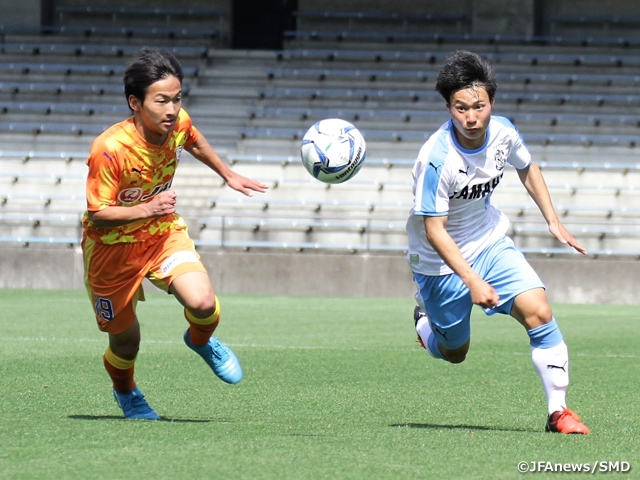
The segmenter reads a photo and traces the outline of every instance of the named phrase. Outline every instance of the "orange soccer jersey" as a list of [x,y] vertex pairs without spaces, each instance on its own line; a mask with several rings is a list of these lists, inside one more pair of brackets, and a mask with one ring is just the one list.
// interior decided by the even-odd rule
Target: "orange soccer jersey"
[[[87,163],[89,170],[86,193],[88,211],[99,211],[110,206],[121,206],[128,207],[147,202],[159,193],[170,188],[179,162],[182,150],[196,142],[200,134],[192,124],[191,117],[182,109],[172,130],[163,146],[151,145],[143,139],[135,128],[133,117],[113,125],[93,141]],[[141,242],[157,235],[162,234],[175,227],[180,218],[176,213],[159,218],[145,219],[118,227],[100,228],[93,227],[86,212],[83,218],[84,235],[99,243],[108,244]]]

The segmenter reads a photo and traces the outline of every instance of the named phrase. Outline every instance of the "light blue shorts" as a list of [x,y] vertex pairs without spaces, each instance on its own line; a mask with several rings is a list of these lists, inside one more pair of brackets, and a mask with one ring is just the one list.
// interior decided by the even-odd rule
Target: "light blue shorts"
[[[431,322],[433,333],[441,344],[448,349],[455,349],[465,344],[470,338],[470,317],[473,305],[469,290],[457,274],[438,276],[427,276],[413,272],[418,291],[415,296],[418,304],[427,314]],[[510,238],[504,237],[486,248],[472,265],[473,270],[496,290],[501,300],[496,307],[483,309],[488,316],[497,313],[510,315],[515,297],[521,293],[538,288],[545,288],[543,283]]]

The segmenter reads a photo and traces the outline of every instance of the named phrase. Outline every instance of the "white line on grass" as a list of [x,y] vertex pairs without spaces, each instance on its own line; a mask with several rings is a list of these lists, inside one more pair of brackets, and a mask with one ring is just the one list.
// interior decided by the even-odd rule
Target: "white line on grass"
[[[236,348],[245,348],[295,350],[359,350],[366,351],[370,350],[393,351],[401,351],[414,350],[415,347],[400,348],[378,347],[353,347],[343,348],[332,346],[311,346],[281,345],[269,345],[253,343],[229,343],[225,342],[226,345]],[[0,341],[51,342],[78,343],[104,343],[107,339],[93,338],[33,337],[24,337],[20,336],[16,337],[0,336]],[[638,358],[637,354],[618,354],[604,353],[596,355],[581,353],[572,353],[572,356],[602,358]],[[183,341],[150,339],[143,339],[141,343],[176,345],[182,345]],[[495,355],[529,355],[529,352],[501,352],[490,352]]]

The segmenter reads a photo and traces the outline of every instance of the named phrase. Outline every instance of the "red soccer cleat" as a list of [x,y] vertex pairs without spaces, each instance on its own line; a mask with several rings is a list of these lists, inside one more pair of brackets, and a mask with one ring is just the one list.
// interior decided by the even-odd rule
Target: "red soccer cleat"
[[566,408],[561,411],[556,411],[549,415],[545,428],[545,432],[551,432],[567,434],[589,434],[589,429],[587,426],[580,422],[580,417],[572,411]]

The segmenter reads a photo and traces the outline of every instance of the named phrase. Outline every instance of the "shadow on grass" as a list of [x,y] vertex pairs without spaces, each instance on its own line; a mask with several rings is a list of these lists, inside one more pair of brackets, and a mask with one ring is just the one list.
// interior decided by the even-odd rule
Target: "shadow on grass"
[[437,429],[452,430],[485,431],[495,431],[518,432],[545,433],[541,430],[537,430],[525,428],[510,428],[495,426],[463,425],[436,424],[422,423],[402,423],[400,424],[391,424],[390,427],[400,427],[422,429]]
[[[181,418],[161,417],[160,419],[154,421],[177,423],[209,423],[213,422],[218,423],[231,423],[231,420],[225,419],[189,419]],[[68,418],[75,420],[88,420],[92,421],[109,420],[132,420],[130,419],[126,419],[122,416],[102,415],[98,416],[90,415],[69,415]]]

